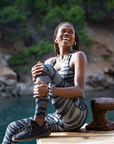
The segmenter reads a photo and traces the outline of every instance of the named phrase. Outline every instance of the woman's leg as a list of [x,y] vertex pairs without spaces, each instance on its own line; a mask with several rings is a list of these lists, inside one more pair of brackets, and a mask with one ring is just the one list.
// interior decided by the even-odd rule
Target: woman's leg
[[29,123],[31,119],[34,119],[31,117],[29,118],[27,118],[20,120],[15,121],[10,123],[7,128],[4,138],[2,144],[11,144],[16,143],[12,141],[12,136],[18,133]]
[[[49,115],[47,123],[50,125],[51,129],[51,131],[73,131],[77,130],[85,123],[87,116],[88,111],[87,109],[87,105],[84,98],[66,98],[58,96],[53,96],[53,99],[52,97],[51,101],[58,115],[58,120],[57,118],[54,124],[53,125],[49,119],[49,117],[50,117],[51,121],[53,119]],[[67,87],[67,84],[53,67],[47,64],[45,65],[43,70],[42,75],[41,75],[37,78],[37,82],[38,80],[43,81],[47,83],[52,83],[56,85],[58,87]],[[46,99],[45,96],[44,99]],[[56,129],[55,127],[56,124]]]
[[[65,83],[65,82],[58,73],[51,65],[47,64],[46,65],[45,63],[44,68],[41,75],[36,78],[36,81],[42,81],[48,84],[51,83],[52,85],[52,83],[59,87],[64,87],[68,85]],[[40,98],[36,98],[36,106],[35,113],[34,117],[36,118],[40,118],[44,119],[45,117],[46,109],[47,111],[48,99],[45,97],[38,97]]]
[[59,117],[57,113],[55,112],[56,113],[47,114],[45,117],[45,122],[44,120],[45,126],[47,129],[48,127],[51,132],[64,132],[65,130],[62,126],[61,128],[61,124],[60,126],[58,122],[59,122]]
[[[42,76],[41,74],[38,78],[37,76],[37,81],[39,80],[43,81],[47,83],[55,83],[57,87],[58,86],[62,86],[61,87],[66,85],[66,84],[59,74],[58,73],[52,66],[48,65],[44,65],[44,69],[42,73]],[[12,136],[19,132],[20,132],[21,128],[25,127],[29,122],[30,124],[30,120],[28,119],[24,119],[26,120],[19,120],[15,122],[10,123],[7,129],[3,142],[3,144],[11,144],[12,140]],[[41,98],[36,98],[36,106],[35,113],[34,117],[39,118],[43,118],[41,119],[45,118],[45,115],[48,103],[48,99],[45,97],[39,97]]]
[[[32,140],[40,137],[47,136],[50,134],[47,128],[46,130],[43,125],[42,127],[40,126],[36,126],[36,124],[34,121],[30,121],[30,124],[31,126],[28,127],[28,126],[21,132],[14,136],[13,137],[13,141],[20,141],[18,142],[25,141],[30,141]],[[37,77],[36,81],[44,81],[46,83],[53,83],[57,85],[55,86],[61,86],[61,87],[65,85],[65,82],[64,81],[55,69],[51,66],[47,64],[46,66],[45,64],[41,75]],[[47,110],[48,100],[46,97],[38,97],[40,98],[36,98],[36,107],[35,112],[34,119],[36,122],[36,119],[40,121],[43,120],[44,120],[46,111]],[[40,134],[39,132],[40,130]],[[31,124],[32,122],[32,125]]]
[[56,98],[51,99],[53,106],[55,107],[56,113],[52,114],[47,114],[45,117],[45,123],[46,121],[45,125],[50,129],[50,131],[56,132],[63,131],[76,131],[80,129],[86,121],[88,112],[87,105],[84,99],[82,98],[73,99],[69,100],[71,99],[66,99],[61,97],[60,99],[60,97],[56,97]]
[[45,123],[44,122],[45,115],[47,108],[48,102],[49,100],[44,97],[39,97],[41,98],[36,98],[36,106],[35,110],[34,119],[40,127],[41,126]]
[[[36,81],[43,81],[48,84],[51,83],[57,84],[55,85],[57,86],[65,86],[65,82],[64,81],[58,73],[53,67],[48,64],[45,64],[41,75],[36,78]],[[35,111],[34,120],[39,124],[43,124],[44,120],[47,107],[48,103],[48,99],[45,97],[39,97],[41,98],[36,98],[36,107]]]

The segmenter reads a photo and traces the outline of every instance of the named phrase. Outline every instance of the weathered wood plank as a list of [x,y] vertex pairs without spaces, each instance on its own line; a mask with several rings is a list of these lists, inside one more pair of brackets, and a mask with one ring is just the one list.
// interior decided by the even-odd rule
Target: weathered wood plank
[[79,130],[81,131],[75,132],[55,132],[51,133],[51,135],[50,136],[45,138],[41,138],[37,140],[37,144],[113,144],[114,142],[114,130],[110,131],[103,131],[87,130],[85,129],[85,125]]

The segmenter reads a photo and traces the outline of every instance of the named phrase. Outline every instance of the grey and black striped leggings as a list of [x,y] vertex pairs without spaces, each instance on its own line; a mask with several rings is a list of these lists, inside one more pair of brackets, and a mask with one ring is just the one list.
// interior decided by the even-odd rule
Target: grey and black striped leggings
[[[33,116],[40,118],[44,118],[45,120],[45,126],[49,128],[52,132],[55,131],[55,132],[62,131],[75,131],[79,130],[81,126],[85,123],[87,116],[88,111],[86,103],[84,98],[83,97],[79,98],[66,98],[59,96],[57,96],[53,95],[53,97],[51,100],[56,112],[54,113],[45,115],[48,103],[49,100],[45,97],[36,98],[36,104],[35,115]],[[37,81],[39,80],[48,83],[52,83],[56,85],[56,87],[67,87],[67,83],[64,80],[59,74],[51,65],[45,64],[41,75],[37,77]],[[24,119],[15,121],[10,123],[7,128],[2,144],[13,144],[12,140],[11,140],[13,135],[17,133],[24,127],[28,124],[33,117],[29,117],[31,118],[26,118]]]

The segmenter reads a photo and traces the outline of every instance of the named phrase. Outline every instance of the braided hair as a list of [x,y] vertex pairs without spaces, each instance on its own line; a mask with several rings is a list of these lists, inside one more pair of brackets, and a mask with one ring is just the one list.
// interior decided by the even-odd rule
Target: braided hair
[[54,32],[53,39],[54,39],[54,43],[55,55],[56,56],[60,54],[59,47],[57,43],[55,41],[59,27],[64,24],[69,24],[74,28],[75,32],[75,38],[76,44],[77,45],[73,44],[72,48],[75,50],[79,51],[79,39],[77,34],[77,30],[76,32],[74,25],[72,23],[68,22],[63,22],[59,24],[56,28]]

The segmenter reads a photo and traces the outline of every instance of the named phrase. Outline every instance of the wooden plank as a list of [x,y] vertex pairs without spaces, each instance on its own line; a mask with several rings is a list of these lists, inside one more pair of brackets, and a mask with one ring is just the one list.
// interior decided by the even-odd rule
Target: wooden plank
[[100,131],[90,130],[86,130],[85,127],[86,123],[78,132],[52,132],[50,136],[45,138],[41,138],[37,140],[37,144],[114,144],[114,130],[110,131]]

